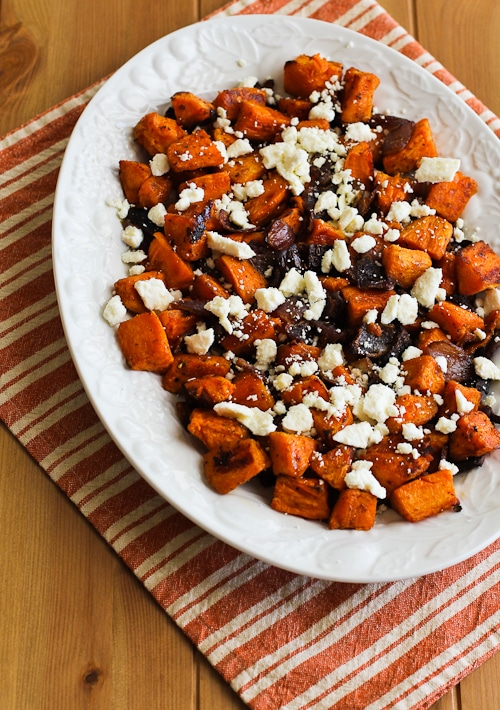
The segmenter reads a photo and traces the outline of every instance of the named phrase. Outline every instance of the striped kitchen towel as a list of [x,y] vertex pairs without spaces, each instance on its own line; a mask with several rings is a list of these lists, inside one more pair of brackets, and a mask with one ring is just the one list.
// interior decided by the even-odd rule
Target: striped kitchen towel
[[[66,345],[56,303],[51,260],[51,219],[54,191],[64,149],[74,124],[100,83],[47,112],[0,140],[0,416],[6,425],[126,563],[153,596],[250,707],[263,710],[426,708],[497,649],[499,642],[500,543],[495,543],[470,559],[443,572],[395,583],[343,584],[302,577],[258,561],[209,536],[157,495],[123,458],[95,414],[81,386]],[[446,71],[372,0],[256,0],[237,0],[221,11],[227,15],[259,12],[294,14],[335,22],[383,41],[420,63],[454,89],[500,137],[500,121]]]

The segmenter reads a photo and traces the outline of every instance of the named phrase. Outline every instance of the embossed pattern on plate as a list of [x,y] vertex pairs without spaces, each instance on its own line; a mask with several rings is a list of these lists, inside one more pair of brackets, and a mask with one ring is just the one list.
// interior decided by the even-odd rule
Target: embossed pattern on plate
[[159,376],[126,370],[112,329],[104,321],[101,314],[115,280],[126,274],[120,256],[124,248],[120,238],[121,228],[114,210],[106,206],[106,198],[122,197],[116,168],[120,159],[138,157],[130,131],[142,114],[165,106],[173,92],[187,89],[211,98],[220,89],[234,86],[247,76],[280,78],[284,62],[301,53],[320,53],[349,65],[376,72],[382,79],[376,95],[377,109],[416,118],[429,117],[441,155],[461,158],[461,169],[478,180],[479,192],[464,213],[468,226],[481,228],[481,236],[499,249],[500,197],[500,144],[492,132],[458,97],[427,72],[398,53],[366,37],[328,23],[302,18],[257,15],[231,18],[219,18],[189,26],[157,41],[130,60],[109,79],[82,114],[68,145],[57,185],[53,227],[53,252],[56,286],[61,314],[70,350],[84,387],[103,424],[132,465],[169,502],[204,529],[245,553],[299,574],[340,581],[375,582],[415,577],[453,565],[485,547],[500,535],[500,471],[498,455],[491,456],[481,469],[457,478],[457,490],[464,508],[460,514],[450,512],[411,526],[390,511],[379,516],[372,531],[328,531],[323,525],[274,512],[269,506],[268,491],[250,483],[224,497],[208,488],[201,473],[201,454],[177,421],[172,397],[162,390]]

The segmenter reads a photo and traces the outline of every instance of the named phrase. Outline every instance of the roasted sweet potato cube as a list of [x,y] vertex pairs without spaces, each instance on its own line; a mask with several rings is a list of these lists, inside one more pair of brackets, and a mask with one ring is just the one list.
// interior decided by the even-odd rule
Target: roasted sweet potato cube
[[427,474],[396,489],[390,497],[390,505],[404,518],[410,522],[416,522],[438,514],[443,511],[451,509],[460,503],[455,492],[452,473],[448,470],[442,469],[433,473]]
[[484,320],[477,314],[449,301],[441,301],[433,306],[429,313],[429,319],[434,322],[448,334],[453,342],[461,346],[476,339],[475,331],[484,329]]
[[225,111],[225,117],[231,121],[237,118],[240,108],[241,101],[250,100],[265,106],[267,99],[267,94],[265,90],[255,87],[236,87],[231,89],[226,89],[219,92],[213,102],[214,106]]
[[437,151],[429,121],[427,118],[423,118],[414,125],[411,137],[406,146],[396,152],[384,156],[383,161],[383,167],[386,172],[392,175],[399,173],[407,173],[416,169],[419,165],[423,157],[437,157]]
[[422,350],[424,354],[431,354],[428,350],[428,346],[434,342],[439,341],[448,341],[447,337],[445,333],[441,328],[437,327],[426,329],[422,329],[418,337],[418,348]]
[[309,113],[313,105],[311,101],[307,98],[301,99],[302,98],[283,97],[278,100],[278,109],[287,116],[300,119],[299,121],[308,119]]
[[275,475],[283,475],[299,477],[303,475],[308,468],[310,463],[312,454],[316,448],[317,444],[313,438],[302,435],[288,433],[280,431],[275,431],[268,434],[269,454],[273,471]]
[[449,296],[453,294],[457,291],[456,258],[456,254],[448,251],[443,255],[443,257],[435,262],[435,267],[442,269],[442,278],[440,287],[445,289],[447,295]]
[[171,364],[165,373],[162,380],[162,387],[169,392],[178,394],[182,392],[184,384],[190,379],[197,378],[208,375],[218,375],[225,376],[228,372],[230,368],[230,364],[227,359],[221,356],[211,355],[200,355],[188,353],[179,353],[174,356]]
[[212,450],[225,447],[233,447],[241,440],[249,437],[249,430],[242,424],[233,419],[229,419],[219,415],[211,409],[197,408],[191,412],[187,429],[192,435],[202,442],[206,449]]
[[119,160],[119,180],[126,198],[131,204],[138,205],[138,195],[140,187],[151,174],[151,170],[149,165],[137,161],[125,160]]
[[204,273],[196,275],[191,291],[191,296],[193,299],[197,299],[209,301],[218,296],[225,298],[228,298],[230,294],[214,277],[209,274]]
[[115,293],[120,296],[121,300],[127,309],[133,313],[143,313],[148,310],[145,306],[143,301],[136,289],[135,284],[139,281],[153,279],[157,279],[164,282],[164,277],[162,272],[158,271],[148,271],[141,274],[125,277],[115,282],[114,287]]
[[241,133],[250,140],[262,142],[270,141],[290,123],[290,118],[279,111],[251,100],[243,100],[240,105],[238,115],[234,124],[234,129],[236,133]]
[[398,453],[397,446],[404,441],[401,437],[389,435],[383,438],[382,441],[369,447],[363,454],[363,458],[372,462],[371,472],[379,482],[386,490],[388,496],[396,488],[421,475],[427,471],[433,459],[432,455],[426,451],[416,458],[405,453]]
[[384,250],[382,256],[382,262],[388,277],[393,279],[397,284],[406,289],[410,289],[418,277],[422,275],[426,270],[432,266],[432,260],[428,253],[419,249],[410,249],[394,244],[389,244]]
[[175,246],[175,253],[185,261],[196,261],[206,257],[209,253],[208,242],[203,214],[191,215],[172,213],[167,213],[165,216],[164,229],[165,235],[170,242]]
[[190,334],[195,331],[198,320],[197,316],[186,312],[177,308],[173,307],[158,314],[165,331],[172,351],[176,351],[180,346],[185,336]]
[[307,236],[306,242],[309,244],[328,245],[333,245],[337,239],[345,240],[345,234],[339,229],[330,223],[318,218],[313,220],[311,228]]
[[402,177],[398,174],[393,176],[385,173],[382,170],[375,173],[374,182],[374,203],[385,216],[394,202],[408,201],[408,193],[405,187],[411,182],[406,178]]
[[324,480],[311,478],[302,478],[280,475],[276,480],[271,506],[276,511],[312,520],[326,520],[330,514],[328,487]]
[[374,169],[373,155],[369,144],[365,141],[352,145],[348,150],[345,160],[344,168],[350,170],[352,177],[368,190],[372,188]]
[[364,72],[353,67],[349,67],[346,71],[344,77],[344,87],[341,99],[341,115],[342,121],[346,123],[363,122],[368,120],[372,117],[374,92],[380,83],[379,77],[372,73],[368,72]]
[[316,375],[313,375],[302,378],[295,379],[290,387],[281,392],[281,398],[286,405],[289,406],[302,402],[305,396],[308,394],[314,393],[328,402],[329,397],[327,388],[323,381]]
[[468,295],[473,295],[489,288],[495,288],[500,285],[500,258],[490,246],[483,241],[479,241],[468,245],[457,252],[455,259],[456,274],[458,282],[458,289],[461,294]]
[[412,423],[418,426],[422,426],[434,418],[438,411],[438,406],[433,397],[429,396],[410,394],[405,394],[397,397],[395,404],[399,409],[401,414],[397,417],[389,417],[385,423],[391,433],[401,433],[404,424]]
[[256,290],[267,286],[267,281],[260,271],[257,270],[249,260],[242,260],[226,254],[218,258],[215,263],[217,268],[228,283],[230,283],[236,294],[246,303],[250,303],[254,300]]
[[172,118],[162,116],[155,112],[151,112],[141,118],[134,128],[133,133],[134,138],[146,151],[151,156],[160,153],[167,154],[167,150],[170,145],[181,138],[186,135],[185,130]]
[[295,363],[306,361],[318,360],[321,354],[321,348],[299,341],[296,342],[293,342],[281,344],[278,347],[276,362],[277,366],[282,366],[287,370]]
[[240,372],[236,374],[233,380],[233,389],[231,397],[231,401],[250,407],[256,407],[264,411],[268,410],[274,406],[275,400],[260,374],[257,372],[249,370]]
[[143,182],[138,191],[137,200],[137,204],[141,207],[150,208],[160,203],[167,203],[169,199],[173,183],[167,176],[156,176],[152,175]]
[[444,390],[445,382],[444,374],[439,365],[433,357],[429,355],[422,355],[404,362],[404,369],[405,373],[404,380],[406,385],[410,386],[412,390],[416,390],[422,394],[442,394]]
[[167,150],[168,159],[172,170],[176,172],[190,171],[202,168],[220,167],[224,162],[224,158],[218,147],[211,139],[207,132],[203,129],[199,129],[185,136],[170,145]]
[[303,54],[293,59],[286,62],[284,66],[284,72],[283,76],[285,93],[304,98],[309,98],[310,94],[315,91],[322,91],[325,87],[326,83],[330,82],[334,83],[342,74],[343,68],[342,64],[330,61],[319,54],[316,54],[311,56]]
[[194,186],[202,189],[204,193],[203,201],[194,204],[198,211],[210,201],[220,199],[225,193],[229,192],[231,185],[229,173],[225,170],[201,175],[179,185],[179,191],[181,191],[186,187]]
[[166,371],[173,361],[173,356],[171,352],[167,337],[160,321],[155,312],[149,312],[136,315],[131,319],[120,323],[117,333],[120,346],[125,359],[129,367],[133,370],[141,370],[162,373]]
[[224,167],[230,178],[231,184],[244,184],[248,182],[261,179],[266,171],[262,158],[258,152],[254,152],[232,159]]
[[317,409],[311,409],[314,425],[318,435],[324,443],[331,447],[335,446],[337,442],[334,440],[334,436],[342,429],[352,424],[354,420],[351,408],[347,406],[343,412],[337,416],[329,416],[327,412]]
[[167,286],[173,289],[183,289],[188,287],[194,280],[194,274],[190,265],[177,254],[163,233],[157,232],[151,242],[148,253],[149,258],[152,268],[163,272]]
[[204,455],[204,473],[209,483],[218,493],[226,494],[248,481],[269,467],[269,458],[264,450],[256,440],[251,438],[246,438],[241,440],[232,447],[227,447],[211,449]]
[[197,96],[191,92],[187,91],[179,91],[171,96],[171,102],[176,120],[182,127],[192,127],[215,119],[216,113],[214,105],[208,101]]
[[445,219],[441,217],[433,215],[427,215],[411,222],[402,229],[398,242],[401,246],[424,251],[433,259],[438,260],[444,256],[447,247],[453,235],[453,226]]
[[345,477],[350,470],[353,459],[353,451],[352,447],[345,445],[339,445],[324,453],[316,452],[311,456],[310,467],[319,477],[328,482],[330,486],[337,490],[342,490],[346,487],[345,482]]
[[500,433],[495,427],[488,417],[484,412],[474,410],[458,418],[456,430],[450,435],[449,446],[449,454],[452,461],[461,461],[471,457],[479,457],[500,447]]
[[[481,402],[481,392],[474,387],[468,387],[454,380],[450,380],[446,383],[443,395],[444,400],[441,412],[444,416],[449,416],[449,414],[457,412],[465,407],[471,411],[478,409]],[[462,402],[464,397],[469,404]]]
[[250,199],[245,203],[245,207],[248,213],[250,223],[258,228],[263,226],[285,209],[290,192],[288,182],[276,172],[271,171],[268,178],[263,180],[263,185],[264,189],[263,193]]
[[187,394],[194,399],[202,406],[208,407],[220,402],[229,400],[235,389],[234,383],[222,376],[216,375],[207,375],[187,381],[184,386]]
[[371,493],[367,491],[346,488],[340,492],[339,498],[334,505],[328,524],[330,529],[341,529],[370,530],[373,526],[375,522],[377,503],[377,498]]
[[437,214],[451,222],[455,222],[461,215],[470,199],[477,191],[477,184],[475,180],[457,171],[453,181],[432,184],[425,200],[427,205],[433,209],[435,209]]
[[239,329],[243,335],[229,334],[221,339],[221,346],[227,351],[231,351],[238,355],[243,355],[251,351],[256,340],[260,340],[268,338],[276,340],[277,336],[277,330],[279,323],[278,319],[272,318],[261,309],[255,309],[242,319]]
[[354,326],[359,326],[362,322],[364,315],[369,311],[375,309],[381,312],[385,307],[390,297],[395,293],[393,290],[383,291],[375,289],[363,289],[353,286],[348,286],[340,291],[347,303],[347,313],[349,325]]

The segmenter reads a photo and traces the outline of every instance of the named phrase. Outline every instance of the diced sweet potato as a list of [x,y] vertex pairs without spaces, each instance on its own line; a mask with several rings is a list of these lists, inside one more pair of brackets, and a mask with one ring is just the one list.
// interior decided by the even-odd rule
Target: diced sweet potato
[[269,459],[265,451],[255,439],[245,438],[231,447],[211,449],[204,455],[204,473],[210,485],[219,493],[226,494],[253,478],[269,466]]
[[208,241],[205,226],[205,220],[203,214],[195,215],[190,215],[171,213],[166,213],[165,218],[164,229],[165,235],[175,246],[175,250],[178,256],[187,261],[195,261],[207,257],[209,252]]
[[397,397],[396,401],[396,405],[400,410],[400,415],[397,417],[389,417],[385,423],[391,433],[398,433],[402,431],[403,424],[412,423],[417,426],[421,426],[427,423],[437,414],[438,406],[433,397],[429,396],[410,394],[405,394]]
[[375,204],[385,216],[394,202],[408,201],[408,193],[404,186],[409,186],[410,182],[407,178],[402,177],[398,174],[393,176],[378,170],[375,175],[374,182],[374,200]]
[[383,161],[383,167],[386,172],[393,175],[397,173],[407,173],[416,169],[419,165],[423,157],[437,157],[438,154],[429,122],[427,118],[423,118],[414,125],[411,137],[407,144],[403,148],[396,152],[384,156]]
[[164,234],[156,232],[149,248],[148,255],[152,268],[162,271],[164,273],[165,281],[168,287],[174,289],[186,289],[194,280],[194,274],[192,269],[189,264],[185,261],[176,253]]
[[277,172],[271,171],[268,178],[263,180],[263,185],[264,189],[263,193],[250,199],[245,203],[245,207],[248,213],[250,223],[258,228],[263,226],[285,209],[287,200],[289,196],[289,186],[286,180],[280,176]]
[[361,71],[353,67],[349,67],[346,71],[344,77],[344,87],[341,99],[341,118],[344,123],[364,122],[370,119],[372,115],[374,93],[380,82],[379,77],[372,73]]
[[131,204],[138,205],[138,195],[140,187],[151,174],[151,170],[149,165],[137,161],[125,160],[119,160],[119,177],[120,183],[126,198]]
[[229,192],[231,184],[229,174],[226,170],[222,170],[212,173],[208,173],[195,178],[179,185],[179,191],[181,191],[186,187],[193,185],[203,190],[204,196],[201,202],[194,205],[198,211],[210,201],[220,199],[225,193]]
[[264,411],[272,408],[275,404],[275,400],[263,379],[257,372],[248,370],[240,372],[236,374],[233,380],[233,389],[231,397],[231,401],[250,407],[256,407]]
[[334,226],[330,223],[318,218],[313,220],[311,228],[307,236],[306,242],[309,244],[328,245],[333,245],[337,239],[345,240],[345,234],[339,229]]
[[288,433],[280,431],[275,431],[268,434],[269,454],[273,471],[275,475],[283,475],[299,477],[303,475],[308,468],[311,460],[312,453],[316,449],[317,443],[313,438],[302,435]]
[[266,279],[253,265],[249,260],[242,260],[229,255],[223,255],[216,260],[216,266],[226,281],[230,283],[235,292],[245,303],[249,303],[254,300],[256,290],[267,286]]
[[418,277],[422,275],[426,270],[432,266],[432,260],[427,252],[417,249],[411,249],[405,248],[396,244],[390,244],[383,250],[382,262],[388,277],[393,279],[397,284],[406,289],[410,289]]
[[455,222],[462,214],[469,200],[477,191],[477,184],[475,180],[457,171],[453,181],[432,184],[426,198],[426,204],[433,209],[435,209],[437,214],[451,222]]
[[359,326],[362,322],[364,315],[369,311],[375,309],[381,312],[385,307],[390,297],[395,293],[393,290],[383,291],[375,289],[363,289],[353,286],[348,286],[340,291],[347,303],[347,313],[349,325],[354,326]]
[[155,112],[151,112],[141,118],[134,128],[133,133],[134,138],[146,151],[151,157],[158,153],[167,154],[167,150],[170,145],[181,138],[186,135],[185,131],[174,119],[162,116]]
[[310,478],[299,478],[288,476],[278,476],[275,484],[271,507],[276,511],[309,519],[318,520],[326,520],[330,514],[330,507],[328,497],[328,486],[323,480]]
[[191,379],[207,375],[218,375],[225,376],[228,372],[230,368],[230,364],[227,359],[221,356],[211,355],[199,355],[187,353],[185,354],[181,353],[174,356],[171,364],[165,373],[162,382],[163,388],[172,393],[178,393],[182,392],[183,387],[186,382]]
[[283,97],[278,100],[278,107],[281,112],[290,117],[298,118],[300,120],[307,120],[311,109],[313,105],[309,99],[294,98],[290,97]]
[[208,407],[220,402],[229,400],[234,391],[235,387],[234,383],[222,376],[218,375],[206,375],[195,379],[187,381],[184,386],[188,395],[198,401],[200,405]]
[[191,414],[187,428],[191,434],[204,444],[207,449],[210,450],[226,447],[233,447],[241,440],[249,437],[249,430],[242,424],[233,419],[229,419],[219,415],[211,409],[206,409],[194,409]]
[[481,392],[474,387],[468,387],[454,380],[450,380],[446,383],[443,395],[444,400],[441,412],[444,416],[449,416],[449,414],[459,412],[459,407],[457,402],[457,393],[459,393],[458,398],[461,395],[472,405],[472,409],[477,410],[481,402]]
[[452,509],[460,503],[455,493],[452,473],[448,470],[442,469],[433,473],[427,474],[396,489],[390,497],[390,504],[400,515],[410,522],[417,522],[446,510]]
[[203,99],[188,91],[179,91],[171,96],[171,102],[176,120],[182,127],[192,127],[214,119],[216,115],[215,108],[213,104]]
[[165,331],[172,351],[176,351],[181,344],[185,336],[195,331],[198,319],[196,315],[190,314],[177,308],[171,308],[158,314]]
[[437,260],[442,258],[453,235],[453,226],[445,219],[441,217],[433,215],[428,215],[411,222],[406,226],[402,230],[398,241],[399,245],[413,249],[418,249],[427,252],[431,258]]
[[151,371],[161,373],[166,371],[173,361],[173,356],[171,352],[167,337],[160,321],[155,312],[137,314],[132,319],[122,322],[118,327],[118,339],[122,352],[129,367],[133,370]]
[[238,355],[242,355],[251,351],[256,340],[270,338],[274,340],[277,338],[277,327],[279,323],[277,319],[272,318],[262,310],[256,308],[241,320],[240,325],[241,335],[232,334],[225,336],[221,339],[221,346],[227,351],[231,351]]
[[375,522],[377,503],[377,499],[374,495],[367,491],[346,488],[340,493],[339,497],[334,506],[329,521],[329,529],[341,529],[370,530],[373,526]]
[[410,386],[412,390],[416,390],[422,394],[442,394],[444,390],[445,382],[444,374],[439,365],[433,357],[429,355],[420,355],[422,356],[404,361],[404,367],[405,375],[404,380],[406,385]]
[[230,177],[231,184],[244,184],[248,182],[261,179],[264,175],[266,170],[263,164],[262,158],[258,152],[241,156],[232,160],[223,167]]
[[479,241],[468,245],[459,251],[455,258],[456,274],[458,282],[458,289],[461,294],[468,295],[473,295],[489,288],[495,288],[500,285],[500,258],[489,245],[483,241]]
[[429,312],[429,319],[434,322],[444,330],[451,338],[452,342],[462,346],[476,339],[475,330],[484,328],[484,320],[477,314],[449,301],[443,301],[434,305]]
[[209,274],[204,273],[196,275],[191,291],[191,296],[193,299],[197,299],[209,301],[218,296],[225,298],[228,298],[230,294],[214,277]]
[[443,257],[435,262],[435,267],[442,269],[442,278],[440,287],[443,288],[448,296],[454,294],[457,290],[456,259],[456,254],[448,251],[443,256]]
[[348,150],[345,161],[344,168],[350,170],[352,177],[356,180],[368,190],[372,187],[374,171],[374,164],[372,151],[368,142],[364,141],[353,145]]
[[125,277],[114,283],[114,291],[121,299],[126,308],[133,313],[143,313],[148,310],[134,285],[139,281],[153,279],[157,279],[164,282],[164,277],[162,272],[158,271],[146,271],[141,274]]
[[290,118],[279,111],[251,100],[243,100],[240,104],[240,109],[234,125],[234,129],[237,133],[241,133],[250,140],[262,142],[270,141],[290,123]]
[[379,482],[386,490],[388,495],[398,487],[419,476],[427,471],[432,460],[432,456],[427,453],[416,458],[404,453],[398,453],[397,446],[403,439],[389,437],[383,438],[379,444],[375,444],[368,448],[363,455],[364,459],[372,462],[371,472]]
[[449,448],[449,454],[452,461],[461,461],[471,457],[479,457],[500,447],[500,433],[495,427],[488,417],[484,412],[474,410],[469,413],[465,414],[458,419],[456,430],[450,435]]
[[312,456],[310,463],[311,468],[319,477],[328,482],[330,486],[337,490],[343,490],[345,487],[345,477],[350,470],[353,459],[353,451],[352,447],[344,445],[339,445],[324,453],[315,452]]
[[314,425],[318,435],[324,443],[331,447],[337,444],[333,437],[342,429],[354,422],[354,418],[350,407],[346,407],[342,414],[335,416],[329,416],[327,412],[317,409],[311,409]]
[[235,87],[235,88],[223,90],[217,95],[213,103],[216,108],[222,108],[225,112],[225,117],[231,121],[237,118],[240,108],[241,101],[250,100],[265,106],[267,99],[267,94],[265,90],[255,87]]
[[422,350],[424,354],[431,354],[428,350],[428,346],[434,342],[439,341],[448,341],[447,337],[445,333],[441,328],[437,327],[432,328],[424,329],[419,333],[418,340],[418,348]]
[[286,405],[288,406],[300,403],[306,394],[313,393],[328,401],[329,397],[327,388],[323,381],[316,375],[313,375],[302,378],[296,378],[290,387],[281,392],[281,398]]
[[310,345],[301,341],[286,343],[278,346],[276,361],[277,366],[282,366],[287,370],[295,363],[306,361],[318,360],[321,353],[321,348],[313,345]]
[[305,98],[309,98],[310,94],[315,91],[321,92],[324,89],[327,82],[334,82],[341,77],[343,68],[341,63],[329,61],[321,55],[317,54],[310,56],[302,54],[293,59],[286,62],[284,66],[283,75],[285,92],[290,95]]
[[176,172],[189,171],[196,170],[202,168],[220,167],[224,162],[224,158],[216,144],[211,139],[207,132],[203,129],[199,129],[194,132],[183,137],[168,146],[167,153],[168,159],[172,170]]

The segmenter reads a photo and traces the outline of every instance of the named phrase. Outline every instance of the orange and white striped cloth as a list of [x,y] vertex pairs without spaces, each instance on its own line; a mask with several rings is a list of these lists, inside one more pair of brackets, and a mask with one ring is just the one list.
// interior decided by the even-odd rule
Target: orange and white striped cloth
[[[99,84],[61,104],[0,140],[0,417],[24,446],[109,543],[160,604],[248,705],[257,710],[370,710],[426,708],[497,650],[499,643],[500,541],[468,560],[445,571],[402,582],[358,585],[335,583],[302,577],[270,566],[241,553],[205,533],[158,496],[128,464],[104,430],[82,389],[65,343],[55,296],[51,260],[51,214],[56,181],[65,146],[76,120]],[[221,11],[225,14],[262,13],[296,14],[339,23],[393,46],[439,77],[467,102],[500,138],[500,120],[462,86],[373,0],[237,0]]]

